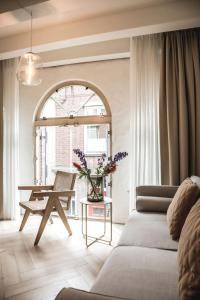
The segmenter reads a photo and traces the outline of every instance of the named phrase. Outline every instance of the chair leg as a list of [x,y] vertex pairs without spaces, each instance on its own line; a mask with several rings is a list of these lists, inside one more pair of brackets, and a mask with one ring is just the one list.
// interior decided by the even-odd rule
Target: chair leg
[[30,211],[26,209],[21,223],[19,231],[22,231],[25,225],[30,214]]
[[[50,214],[49,220],[50,224],[54,224],[52,216]],[[41,215],[43,217],[44,216],[44,212],[42,212],[38,214]]]
[[57,198],[55,201],[56,210],[57,210],[60,217],[63,223],[69,234],[70,235],[72,235],[72,232],[66,216],[63,209],[61,204],[59,200]]
[[34,245],[38,245],[40,239],[45,228],[47,222],[49,218],[53,208],[53,200],[52,202],[50,198],[49,200],[46,207],[44,214],[41,221],[40,226],[38,230],[38,232],[35,240]]

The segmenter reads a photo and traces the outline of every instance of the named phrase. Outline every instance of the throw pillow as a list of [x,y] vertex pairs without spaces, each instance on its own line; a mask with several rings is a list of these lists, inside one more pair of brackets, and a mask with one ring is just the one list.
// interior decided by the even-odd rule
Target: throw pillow
[[186,220],[182,230],[179,242],[178,249],[179,276],[179,290],[180,300],[195,300],[200,299],[200,198],[192,208]]
[[197,185],[189,178],[186,178],[179,187],[167,211],[167,220],[169,228],[170,233],[172,237],[172,239],[176,240],[179,239],[181,231],[187,216],[190,210],[195,203],[197,199],[199,193],[199,189]]

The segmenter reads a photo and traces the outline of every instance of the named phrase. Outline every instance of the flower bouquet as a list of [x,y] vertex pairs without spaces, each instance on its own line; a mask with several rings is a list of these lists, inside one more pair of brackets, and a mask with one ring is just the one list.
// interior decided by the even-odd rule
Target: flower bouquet
[[74,167],[78,170],[79,174],[79,178],[83,178],[83,177],[87,178],[87,200],[92,202],[103,201],[104,195],[104,177],[105,177],[111,174],[116,171],[117,166],[117,162],[121,160],[127,156],[129,154],[126,152],[119,152],[115,155],[113,159],[111,158],[106,159],[106,155],[104,152],[98,160],[97,165],[96,169],[95,167],[93,174],[92,170],[88,167],[85,155],[80,149],[73,149],[74,152],[78,157],[80,161],[80,164],[75,162],[73,163]]

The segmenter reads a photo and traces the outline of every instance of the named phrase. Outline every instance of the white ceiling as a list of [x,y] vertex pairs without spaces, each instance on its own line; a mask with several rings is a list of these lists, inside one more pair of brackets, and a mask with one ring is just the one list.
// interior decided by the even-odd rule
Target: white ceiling
[[[65,23],[70,23],[78,20],[82,20],[105,15],[136,9],[157,5],[168,2],[177,2],[177,0],[47,0],[12,0],[12,2],[8,0],[0,0],[0,38],[6,37],[29,31],[30,29],[30,17],[27,11],[33,11],[33,29],[39,29],[54,25]],[[19,7],[24,7],[24,3],[31,5],[25,9]]]

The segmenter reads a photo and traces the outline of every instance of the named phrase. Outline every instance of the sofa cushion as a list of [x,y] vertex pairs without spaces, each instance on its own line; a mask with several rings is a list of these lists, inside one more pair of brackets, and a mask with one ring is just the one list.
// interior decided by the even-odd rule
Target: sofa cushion
[[172,240],[170,236],[166,220],[166,214],[156,213],[142,213],[134,211],[131,214],[119,240],[118,245],[125,246],[138,246],[156,248],[160,249],[177,250],[178,246],[177,242]]
[[200,299],[200,198],[192,208],[186,220],[181,233],[178,249],[179,275],[179,291],[181,300],[186,300]]
[[153,300],[157,299],[168,300],[173,300],[178,299],[178,282],[177,259],[177,252],[173,251],[139,247],[125,246],[120,246],[115,248],[101,270],[91,290],[93,292],[135,300]]
[[167,211],[167,221],[169,226],[169,230],[172,237],[172,239],[176,240],[179,239],[180,234],[185,221],[188,214],[192,206],[193,206],[197,199],[199,193],[199,189],[195,182],[194,184],[191,179],[187,177],[182,183],[179,187]]
[[196,176],[191,176],[190,178],[194,184],[195,182],[196,184],[199,188],[200,191],[200,177]]
[[125,300],[122,298],[106,296],[94,293],[89,292],[82,290],[71,288],[63,288],[59,293],[56,298],[55,300]]

